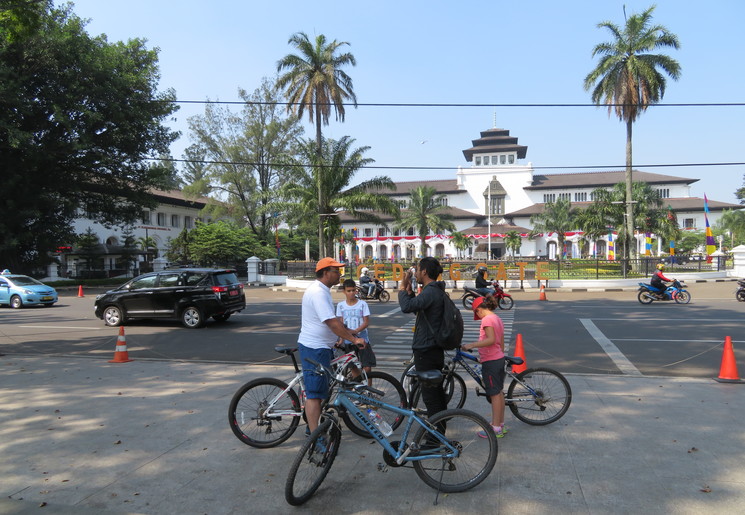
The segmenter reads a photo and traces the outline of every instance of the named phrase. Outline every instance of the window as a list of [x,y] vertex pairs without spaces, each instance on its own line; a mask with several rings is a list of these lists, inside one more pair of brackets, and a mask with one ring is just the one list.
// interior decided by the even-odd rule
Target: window
[[436,203],[440,206],[448,206],[448,198],[446,197],[444,197],[436,201]]
[[401,236],[401,230],[399,228],[395,228],[393,234],[395,236]]
[[691,218],[685,218],[683,224],[684,228],[691,229],[695,228],[695,219]]
[[571,194],[569,193],[560,193],[557,197],[561,200],[571,200]]
[[556,194],[552,194],[554,193],[550,194],[544,194],[543,197],[543,202],[546,203],[555,202],[556,198]]
[[171,215],[171,226],[174,227],[179,227],[179,216],[174,214],[175,215]]
[[166,214],[164,213],[157,213],[157,225],[160,226],[165,226],[166,224]]
[[491,198],[490,214],[502,214],[504,211],[504,196],[495,196]]
[[364,231],[364,236],[367,237],[372,237],[373,235],[373,229],[371,228],[365,228]]
[[415,235],[413,227],[410,227],[407,232],[408,237],[409,236],[413,236]]
[[191,229],[193,226],[193,221],[192,217],[188,216],[185,216],[184,219],[184,227],[188,229]]
[[143,225],[144,224],[150,224],[151,222],[151,212],[149,211],[143,211],[142,218]]
[[180,273],[163,273],[159,275],[159,287],[174,287],[179,285]]
[[587,192],[576,192],[574,195],[574,201],[579,202],[583,202],[587,201]]
[[506,165],[506,156],[504,155],[500,155],[500,164],[504,165],[505,163]]
[[481,158],[482,157],[479,156],[475,157],[475,163],[474,161],[475,166],[481,166]]
[[378,235],[379,237],[383,237],[387,236],[387,232],[385,228],[382,227],[378,229]]
[[667,188],[663,188],[665,189],[658,189],[657,192],[660,198],[669,198],[670,196],[669,189]]
[[508,157],[508,163],[510,164],[514,164],[515,162],[515,156],[514,154],[510,154]]
[[157,275],[151,275],[142,277],[130,283],[130,289],[135,289],[150,288],[154,287],[156,279],[157,279]]

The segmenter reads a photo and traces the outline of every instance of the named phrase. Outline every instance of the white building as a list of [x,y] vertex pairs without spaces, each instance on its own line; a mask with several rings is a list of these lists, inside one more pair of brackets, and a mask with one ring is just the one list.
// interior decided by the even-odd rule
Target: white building
[[[517,230],[523,238],[519,256],[554,258],[559,250],[555,233],[529,240],[527,233],[531,230],[530,217],[543,211],[545,203],[564,198],[571,201],[574,208],[591,204],[593,190],[612,186],[625,180],[625,171],[617,171],[556,174],[536,174],[531,163],[523,164],[528,146],[519,145],[517,138],[510,135],[508,130],[495,128],[481,132],[479,139],[471,141],[473,146],[463,151],[465,159],[471,166],[458,168],[454,180],[398,182],[394,191],[380,191],[390,196],[404,209],[411,190],[419,186],[433,186],[439,194],[446,195],[445,203],[457,230],[472,239],[474,244],[465,256],[484,259],[490,247],[492,257],[499,258],[506,254],[503,238],[508,231]],[[340,219],[345,230],[356,229],[356,240],[345,244],[346,256],[358,256],[362,259],[413,259],[419,255],[420,241],[413,228],[406,231],[391,230],[381,226],[357,221],[343,213]],[[682,228],[701,230],[705,228],[703,199],[690,196],[690,185],[699,180],[634,170],[633,180],[647,183],[659,192],[666,206],[670,205]],[[457,257],[457,252],[450,242],[450,236],[430,234],[426,239],[427,254],[439,257]],[[740,209],[739,205],[709,200],[709,221],[712,226],[721,215],[723,209]],[[567,233],[567,255],[579,256],[580,232]],[[601,257],[608,257],[607,237],[593,243],[592,252]],[[637,248],[644,249],[644,234],[637,234]],[[393,224],[393,218],[382,215],[385,224]]]

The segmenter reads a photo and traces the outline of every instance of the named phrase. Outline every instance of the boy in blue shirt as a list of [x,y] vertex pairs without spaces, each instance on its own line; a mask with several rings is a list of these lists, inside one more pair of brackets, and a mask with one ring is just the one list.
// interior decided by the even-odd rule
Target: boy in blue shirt
[[[368,330],[370,312],[368,304],[363,300],[356,298],[356,282],[352,279],[346,279],[343,284],[344,292],[346,300],[338,303],[336,310],[337,317],[341,319],[350,332],[354,333],[365,341],[367,345],[359,351],[360,363],[367,374],[377,365],[376,358],[369,341]],[[345,340],[344,343],[351,343]]]

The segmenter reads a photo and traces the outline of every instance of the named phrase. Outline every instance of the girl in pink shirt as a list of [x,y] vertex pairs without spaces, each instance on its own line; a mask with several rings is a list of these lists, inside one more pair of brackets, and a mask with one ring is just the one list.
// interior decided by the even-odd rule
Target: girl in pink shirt
[[[503,437],[507,431],[504,425],[504,412],[505,406],[503,390],[505,375],[504,348],[504,326],[502,320],[493,312],[498,306],[498,302],[492,295],[485,297],[478,297],[473,301],[474,320],[481,320],[479,341],[461,346],[465,350],[478,349],[479,355],[479,360],[482,365],[482,378],[486,395],[491,398],[492,418],[491,424],[497,438]],[[478,435],[486,439],[486,435],[482,430]]]

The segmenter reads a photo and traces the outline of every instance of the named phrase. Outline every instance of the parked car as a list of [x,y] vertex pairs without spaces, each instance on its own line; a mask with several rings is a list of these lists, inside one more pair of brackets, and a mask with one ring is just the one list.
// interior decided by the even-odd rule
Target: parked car
[[24,275],[13,274],[5,269],[0,276],[0,305],[8,305],[12,308],[20,308],[24,306],[32,306],[36,305],[51,306],[58,301],[58,295],[55,289],[42,283],[34,278]]
[[104,321],[107,326],[118,326],[132,319],[149,319],[156,318],[179,319],[186,328],[200,328],[211,317],[217,321],[224,322],[234,313],[243,310],[246,304],[243,284],[238,280],[235,270],[200,268],[181,268],[148,273],[139,276],[117,288],[97,296],[95,300],[95,315]]

